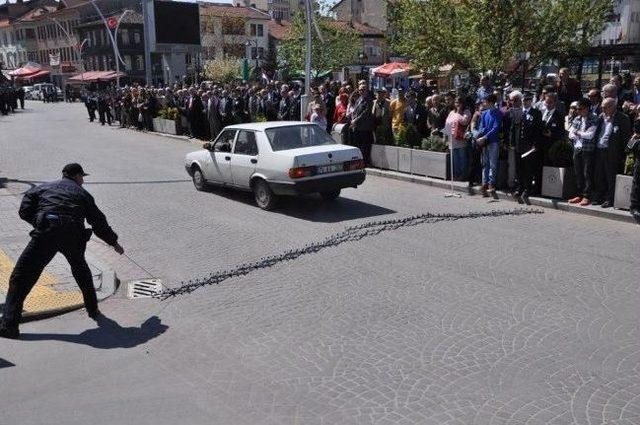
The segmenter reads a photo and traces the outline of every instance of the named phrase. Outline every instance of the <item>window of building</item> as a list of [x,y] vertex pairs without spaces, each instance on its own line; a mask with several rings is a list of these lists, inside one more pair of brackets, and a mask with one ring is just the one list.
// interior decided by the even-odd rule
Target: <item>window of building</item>
[[259,47],[257,52],[258,56],[259,59],[263,59],[264,57],[264,49],[263,47]]
[[144,59],[142,55],[137,55],[136,58],[136,69],[139,70],[144,70]]
[[251,59],[257,59],[257,48],[253,47],[251,49]]
[[130,55],[124,55],[123,59],[124,59],[125,70],[130,71],[132,70],[132,59]]
[[120,30],[121,36],[121,41],[123,46],[128,46],[130,42],[128,29],[124,29],[124,28]]
[[137,45],[141,43],[141,35],[139,31],[134,31],[133,34],[134,44],[136,44]]
[[262,24],[257,24],[257,36],[262,37],[264,34],[264,28]]

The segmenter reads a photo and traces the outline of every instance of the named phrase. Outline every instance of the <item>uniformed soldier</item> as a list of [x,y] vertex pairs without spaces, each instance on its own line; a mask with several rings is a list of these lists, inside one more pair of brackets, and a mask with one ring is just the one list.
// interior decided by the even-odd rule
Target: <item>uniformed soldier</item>
[[[53,182],[45,183],[30,190],[24,196],[19,211],[20,217],[32,225],[31,240],[19,258],[11,275],[0,330],[0,337],[17,339],[19,335],[18,326],[21,318],[24,301],[46,266],[58,252],[62,253],[69,262],[74,277],[82,292],[85,306],[90,317],[96,321],[100,315],[91,272],[85,258],[86,244],[93,232],[101,239],[113,247],[117,253],[124,254],[124,249],[118,243],[118,236],[108,224],[105,216],[96,205],[92,196],[82,187],[86,173],[78,163],[70,163],[63,168],[63,178]],[[85,219],[92,226],[92,230],[84,228]]]

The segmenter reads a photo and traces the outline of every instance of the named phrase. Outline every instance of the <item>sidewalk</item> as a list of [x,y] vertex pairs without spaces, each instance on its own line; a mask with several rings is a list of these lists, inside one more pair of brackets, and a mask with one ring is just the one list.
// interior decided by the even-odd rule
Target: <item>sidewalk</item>
[[[635,224],[635,221],[628,211],[618,210],[611,208],[604,209],[599,206],[592,206],[583,207],[567,203],[566,201],[539,197],[530,197],[530,204],[536,206],[560,210],[580,214],[599,217],[614,220],[626,222]],[[451,190],[451,182],[439,179],[374,168],[366,168],[367,174],[383,177],[435,187]],[[459,182],[453,181],[453,187],[455,192],[461,192],[466,194],[468,190],[468,186],[466,182]],[[498,191],[498,198],[515,202],[517,201],[508,193],[503,191]],[[473,188],[474,195],[479,195],[480,191],[479,185]]]
[[[23,315],[25,319],[34,320],[84,307],[81,292],[76,284],[65,258],[58,254],[46,268],[25,302]],[[19,218],[18,211],[23,192],[31,188],[27,184],[13,182],[0,178],[0,231],[2,235],[0,239],[0,305],[4,304],[8,287],[9,277],[20,254],[29,241],[30,226]],[[101,264],[88,254],[87,259],[92,273],[98,298],[101,301],[113,294],[116,288],[116,277],[114,272]]]

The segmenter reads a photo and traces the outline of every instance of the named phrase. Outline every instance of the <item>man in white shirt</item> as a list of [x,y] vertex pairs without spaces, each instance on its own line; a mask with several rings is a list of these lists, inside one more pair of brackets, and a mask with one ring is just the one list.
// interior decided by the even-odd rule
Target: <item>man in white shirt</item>
[[591,204],[591,198],[593,186],[593,158],[595,147],[595,137],[598,127],[598,118],[590,112],[590,102],[585,98],[578,100],[578,116],[574,119],[571,127],[569,131],[569,138],[572,142],[574,147],[573,162],[577,188],[578,190],[577,195],[569,200],[569,203],[587,206]]

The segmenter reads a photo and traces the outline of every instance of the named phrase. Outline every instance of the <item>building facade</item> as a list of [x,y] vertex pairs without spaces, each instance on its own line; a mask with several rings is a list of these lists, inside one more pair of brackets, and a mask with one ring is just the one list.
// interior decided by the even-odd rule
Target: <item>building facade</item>
[[304,2],[300,0],[235,0],[234,5],[242,7],[251,7],[267,13],[274,19],[287,20],[291,20],[295,13],[304,12]]
[[200,8],[200,16],[202,51],[202,59],[207,60],[222,58],[248,59],[261,63],[264,59],[269,48],[268,25],[270,18],[268,14],[255,8],[222,4],[203,3]]
[[[114,37],[118,45],[119,53],[125,63],[120,63],[120,71],[126,74],[131,81],[141,81],[145,79],[144,41],[143,18],[139,12],[128,11],[106,16],[107,19],[112,18],[119,22],[116,33],[114,30]],[[82,63],[86,71],[102,71],[115,70],[116,66],[111,39],[102,20],[96,20],[91,22],[80,24],[77,29],[80,40],[85,40],[82,52]]]
[[344,21],[355,22],[373,27],[383,31],[387,31],[388,27],[387,0],[339,0],[330,10],[337,21]]

